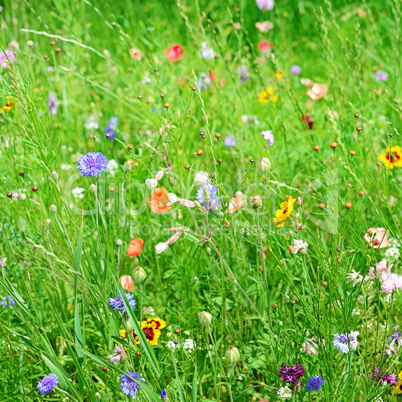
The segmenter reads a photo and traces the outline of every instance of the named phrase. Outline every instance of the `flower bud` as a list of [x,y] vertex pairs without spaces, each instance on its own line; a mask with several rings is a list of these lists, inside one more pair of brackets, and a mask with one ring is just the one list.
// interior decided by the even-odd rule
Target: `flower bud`
[[262,201],[261,197],[257,195],[253,195],[251,198],[250,202],[250,206],[254,209],[258,210],[259,209],[262,207]]
[[271,163],[269,159],[265,157],[261,157],[257,163],[257,165],[262,172],[266,172],[270,170],[271,168]]
[[230,346],[228,350],[226,351],[225,355],[226,361],[233,365],[237,363],[240,359],[240,353],[238,349],[236,347]]
[[26,195],[24,194],[19,194],[19,199],[21,200],[25,200],[26,199]]
[[116,245],[117,247],[121,247],[123,244],[122,240],[118,239],[116,241]]
[[93,193],[95,193],[97,189],[95,184],[91,184],[89,187],[89,190]]
[[57,207],[53,204],[49,207],[50,212],[55,213],[57,211]]
[[144,269],[143,268],[138,266],[139,267],[135,268],[133,275],[133,279],[137,282],[141,282],[145,280],[147,276],[147,275]]
[[132,163],[130,162],[126,162],[124,165],[124,170],[127,171],[131,170],[132,168]]
[[46,221],[45,221],[47,226],[49,226],[50,228],[51,224],[51,220],[50,219],[46,219]]
[[126,321],[126,325],[128,332],[130,332],[134,330],[134,327],[131,321],[132,320],[128,320]]
[[58,173],[55,171],[54,170],[51,174],[51,177],[55,180],[57,180],[59,177]]
[[212,321],[212,315],[209,313],[205,311],[203,311],[198,314],[199,320],[202,325],[208,328]]

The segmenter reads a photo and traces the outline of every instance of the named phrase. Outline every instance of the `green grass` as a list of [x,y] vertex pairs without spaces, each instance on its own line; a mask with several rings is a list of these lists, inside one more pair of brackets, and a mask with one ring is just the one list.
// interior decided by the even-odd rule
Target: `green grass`
[[[13,309],[0,307],[0,401],[122,401],[133,399],[121,394],[119,377],[127,371],[139,373],[144,381],[136,399],[143,401],[160,401],[160,389],[166,389],[169,401],[243,401],[278,400],[277,391],[287,384],[277,376],[281,365],[303,364],[305,370],[301,392],[293,392],[294,401],[394,401],[397,394],[369,376],[375,368],[397,374],[402,370],[399,350],[388,359],[384,351],[386,340],[400,323],[402,300],[400,288],[389,294],[382,291],[382,279],[367,279],[355,286],[346,276],[353,270],[364,276],[385,257],[394,274],[402,275],[401,259],[390,256],[389,248],[371,248],[363,238],[369,227],[386,228],[390,238],[401,239],[402,168],[389,169],[378,159],[388,145],[401,145],[400,0],[374,1],[277,1],[273,10],[261,12],[253,0],[220,2],[200,0],[178,4],[171,1],[5,1],[2,12],[2,49],[10,49],[18,43],[16,61],[1,71],[0,102],[17,102],[0,116],[0,179],[0,258],[8,258],[0,273],[0,298],[13,294],[16,304]],[[175,203],[167,214],[153,213],[147,204],[152,192],[144,183],[162,169],[166,171],[158,185],[181,198],[196,201],[195,173],[205,170],[218,190],[220,207],[213,213]],[[131,310],[125,297],[126,314],[111,310],[108,299],[118,297],[120,275],[133,275],[139,265],[147,272],[146,281],[134,285],[135,310]],[[119,166],[95,179],[79,176],[76,162],[84,153],[99,151]],[[157,345],[149,345],[137,322],[151,317],[151,313],[166,322]],[[332,346],[334,334],[359,331],[357,350],[344,354]],[[287,196],[301,197],[283,228],[276,228],[272,218]],[[320,100],[310,100],[300,78],[328,84],[328,92]],[[42,398],[35,385],[50,372],[59,376],[59,386]],[[229,215],[226,205],[238,190],[247,196],[243,208]],[[185,55],[177,62],[169,62],[164,54],[166,47],[181,43]],[[103,129],[114,115],[119,119],[115,141],[103,138]],[[126,348],[127,361],[114,365],[109,359],[117,342]],[[306,392],[306,380],[320,374],[326,383],[319,392]],[[125,257],[132,238],[144,239],[143,251],[136,257]],[[159,255],[154,246],[180,231],[180,238]],[[259,103],[258,96],[267,86],[274,89],[277,102]],[[308,339],[322,340],[318,356],[302,351]],[[308,243],[307,254],[288,252],[295,238]],[[202,41],[215,50],[216,58],[206,61],[199,56]],[[49,114],[47,104],[49,92],[55,93],[59,102],[56,115]],[[199,77],[214,70],[216,77],[207,89],[200,88]],[[121,329],[136,330],[142,341],[138,345],[131,336],[121,340]],[[213,316],[209,329],[201,324],[197,315],[204,310]],[[227,355],[230,345],[238,348],[240,360],[230,365]],[[255,22],[272,21],[274,28],[265,34],[256,29]],[[269,157],[272,167],[264,174],[256,162],[262,157]],[[270,55],[262,53],[257,44],[264,40],[274,45]],[[260,131],[272,130],[275,144],[268,146]],[[250,202],[254,194],[262,198],[262,208],[253,210]],[[241,83],[238,69],[247,65],[249,80]],[[387,82],[377,81],[375,74],[379,69],[388,73]],[[237,146],[224,147],[224,138],[233,134]],[[141,62],[129,56],[132,47],[142,51]],[[312,131],[300,117],[308,113],[314,120]],[[187,338],[197,344],[192,352],[182,346]],[[288,71],[295,63],[303,70],[298,77]],[[260,124],[242,122],[244,115],[255,116]],[[84,128],[91,115],[100,128]],[[181,347],[173,351],[166,345],[175,340]],[[20,195],[17,201],[7,195],[11,191]],[[81,197],[72,191],[82,187]]]

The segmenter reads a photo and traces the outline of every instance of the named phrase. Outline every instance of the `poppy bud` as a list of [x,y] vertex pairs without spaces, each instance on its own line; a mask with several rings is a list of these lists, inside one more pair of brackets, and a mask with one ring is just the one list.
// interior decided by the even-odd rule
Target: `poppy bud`
[[91,184],[89,187],[89,189],[92,193],[96,193],[96,191],[97,189],[95,184]]
[[147,275],[144,269],[143,268],[138,266],[134,271],[133,278],[136,282],[141,282],[145,280],[147,276]]
[[56,206],[52,204],[49,208],[50,212],[55,213],[57,211],[57,207]]
[[132,163],[126,162],[124,165],[124,170],[127,171],[131,170],[132,166]]
[[262,172],[266,172],[270,170],[271,168],[271,163],[269,159],[265,157],[261,157],[258,162],[257,164],[259,168]]
[[259,209],[262,207],[262,201],[261,197],[257,195],[253,195],[251,198],[250,202],[250,206],[254,209],[258,210]]
[[116,241],[116,245],[117,247],[121,247],[123,243],[121,239],[117,239]]
[[198,315],[200,323],[204,326],[208,328],[212,321],[212,315],[209,313],[205,311],[203,311],[198,314]]
[[55,171],[54,170],[51,174],[51,177],[55,180],[57,180],[59,177],[58,173]]
[[240,353],[238,349],[236,347],[230,346],[228,350],[226,351],[225,356],[226,360],[232,365],[236,364],[240,359]]

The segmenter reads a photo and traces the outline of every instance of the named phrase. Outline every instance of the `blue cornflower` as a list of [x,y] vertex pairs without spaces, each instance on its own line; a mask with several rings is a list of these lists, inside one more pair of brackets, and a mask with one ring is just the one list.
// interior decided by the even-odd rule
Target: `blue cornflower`
[[161,392],[161,396],[159,397],[163,400],[161,401],[165,401],[167,397],[167,394],[165,389],[162,389]]
[[52,373],[48,375],[44,377],[43,377],[41,381],[38,381],[37,388],[41,394],[45,395],[51,392],[58,384],[58,378],[56,374]]
[[386,339],[388,340],[386,341],[392,341],[392,344],[395,343],[398,345],[401,343],[402,343],[402,333],[399,331],[394,331],[390,337]]
[[10,307],[11,309],[15,305],[15,301],[12,296],[8,296],[8,304],[7,301],[7,296],[5,296],[1,302],[0,304],[5,308]]
[[109,134],[108,140],[113,141],[117,135],[115,129],[117,128],[118,124],[118,118],[116,117],[112,117],[109,121],[107,125],[104,130],[104,136],[106,139],[106,134]]
[[78,159],[78,170],[81,175],[88,177],[98,177],[104,171],[105,171],[108,165],[108,160],[102,153],[98,152],[90,152]]
[[307,380],[306,389],[308,392],[315,391],[319,391],[320,389],[324,384],[325,383],[321,376],[317,375],[314,375]]
[[234,135],[231,135],[227,136],[224,140],[224,146],[229,147],[234,147],[236,144],[236,139],[232,136]]
[[335,348],[340,350],[344,353],[348,353],[350,349],[351,350],[355,350],[356,349],[358,344],[357,337],[360,333],[357,331],[353,331],[349,334],[335,334],[334,338],[333,338],[332,342]]
[[206,209],[209,210],[216,207],[218,204],[217,188],[213,184],[207,183],[199,188],[197,191],[196,196],[197,199],[200,204],[205,204]]
[[140,375],[138,373],[130,372],[126,372],[126,375],[122,375],[120,378],[121,384],[121,391],[122,393],[132,397],[136,398],[137,391],[141,389],[139,385],[134,379],[138,380],[138,382],[143,382],[141,379]]
[[[122,299],[120,295],[116,298],[110,298],[109,301],[109,305],[113,307],[111,308],[114,310],[118,309],[120,312],[124,314],[126,310]],[[133,299],[133,295],[126,293],[126,297],[132,310],[134,310],[136,303],[137,302]]]

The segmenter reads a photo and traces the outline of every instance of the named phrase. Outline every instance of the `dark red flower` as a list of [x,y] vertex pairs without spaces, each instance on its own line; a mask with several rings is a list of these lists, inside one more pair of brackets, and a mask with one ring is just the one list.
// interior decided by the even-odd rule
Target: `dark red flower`
[[309,129],[312,130],[313,124],[314,124],[314,120],[310,115],[306,114],[307,115],[301,116],[301,120],[304,121],[308,124]]

